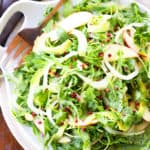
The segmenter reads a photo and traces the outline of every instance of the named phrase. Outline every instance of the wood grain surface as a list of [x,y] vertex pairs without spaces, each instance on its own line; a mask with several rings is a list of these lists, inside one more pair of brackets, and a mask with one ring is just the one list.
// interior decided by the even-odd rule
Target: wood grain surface
[[1,110],[0,113],[0,150],[23,150],[23,149],[17,142],[10,132],[6,124],[2,115]]
[[[17,142],[10,132],[4,120],[1,111],[0,113],[0,150],[23,150],[23,149]],[[139,2],[145,5],[150,8],[150,1],[148,0],[136,0]]]

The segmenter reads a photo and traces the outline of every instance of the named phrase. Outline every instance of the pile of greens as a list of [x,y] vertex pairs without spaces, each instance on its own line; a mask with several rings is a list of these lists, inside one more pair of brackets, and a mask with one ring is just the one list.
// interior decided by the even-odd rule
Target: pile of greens
[[[146,150],[150,149],[150,110],[150,28],[149,19],[146,13],[141,12],[137,4],[133,3],[125,7],[115,1],[105,0],[83,0],[74,6],[70,1],[66,1],[62,10],[54,16],[43,30],[43,34],[35,40],[35,45],[32,52],[27,56],[21,66],[14,70],[13,75],[13,81],[15,88],[15,93],[17,97],[13,112],[18,121],[31,127],[36,135],[42,138],[47,149],[51,144],[54,150],[98,150],[127,149]],[[69,21],[64,25],[60,22],[72,14],[79,14],[85,13],[83,18],[77,17],[73,22]],[[70,29],[70,24],[74,24],[75,21],[80,24]],[[49,6],[45,14],[46,15],[52,10]],[[87,22],[83,23],[86,17],[90,18]]]

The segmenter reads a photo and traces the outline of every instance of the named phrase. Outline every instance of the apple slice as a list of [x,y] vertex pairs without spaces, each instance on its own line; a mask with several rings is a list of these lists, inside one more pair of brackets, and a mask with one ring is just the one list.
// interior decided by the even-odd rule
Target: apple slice
[[123,32],[123,38],[124,42],[128,48],[130,48],[136,52],[138,52],[139,51],[137,47],[134,42],[133,36],[134,36],[132,31],[129,32],[131,33],[130,36],[127,30],[126,30],[124,31]]
[[143,115],[143,119],[148,122],[150,122],[150,110],[149,112],[148,108],[146,108]]

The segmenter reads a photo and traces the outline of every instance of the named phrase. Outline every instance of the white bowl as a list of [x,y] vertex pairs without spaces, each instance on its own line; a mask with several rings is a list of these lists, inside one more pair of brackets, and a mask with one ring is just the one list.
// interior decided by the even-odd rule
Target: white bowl
[[[6,122],[9,128],[16,139],[25,150],[40,150],[44,149],[43,142],[38,140],[36,136],[35,136],[30,128],[19,123],[16,120],[12,115],[11,110],[11,104],[12,100],[16,97],[12,94],[12,89],[9,83],[5,77],[1,84],[0,91],[0,105]],[[10,6],[1,18],[0,21],[0,33],[1,33],[3,29],[9,18],[14,12],[19,11],[23,12],[25,17],[24,21],[20,29],[17,29],[17,31],[23,29],[21,28],[30,27],[35,27],[43,17],[43,13],[46,8],[48,5],[55,6],[58,1],[59,0],[54,0],[47,2],[35,2],[26,0],[23,0],[19,1]],[[126,5],[134,1],[130,0],[120,0],[120,2]],[[150,10],[143,6],[144,5],[139,4],[141,10],[147,11],[150,15]],[[0,54],[4,52],[6,48],[0,46]]]
[[[41,140],[40,142],[34,134],[33,135],[32,129],[17,122],[17,121],[13,116],[11,110],[12,103],[12,99],[15,99],[15,97],[12,93],[12,89],[9,83],[6,78],[5,79],[0,82],[2,82],[0,85],[0,104],[3,115],[6,122],[11,132],[16,139],[22,147],[26,150],[40,150],[44,149],[44,145]],[[8,8],[8,9],[3,15],[0,19],[0,33],[1,33],[5,25],[12,14],[18,11],[22,12],[24,14],[24,18],[23,22],[21,26],[19,24],[19,28],[16,28],[12,35],[10,36],[8,41],[10,41],[13,37],[14,34],[20,30],[27,27],[33,27],[37,26],[39,22],[43,19],[44,16],[43,16],[45,9],[49,6],[54,6],[57,4],[58,0],[54,0],[42,2],[38,2],[25,0],[21,0],[21,1],[16,2]],[[5,52],[6,48],[7,47],[4,47],[0,46],[0,56]]]

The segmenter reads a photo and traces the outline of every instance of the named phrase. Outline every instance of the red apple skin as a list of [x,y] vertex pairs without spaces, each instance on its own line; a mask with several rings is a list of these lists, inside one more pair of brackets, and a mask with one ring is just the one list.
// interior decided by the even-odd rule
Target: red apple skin
[[130,48],[136,52],[138,52],[138,49],[134,43],[133,38],[134,37],[131,37],[127,31],[124,31],[123,34],[123,38],[125,45],[129,48]]

